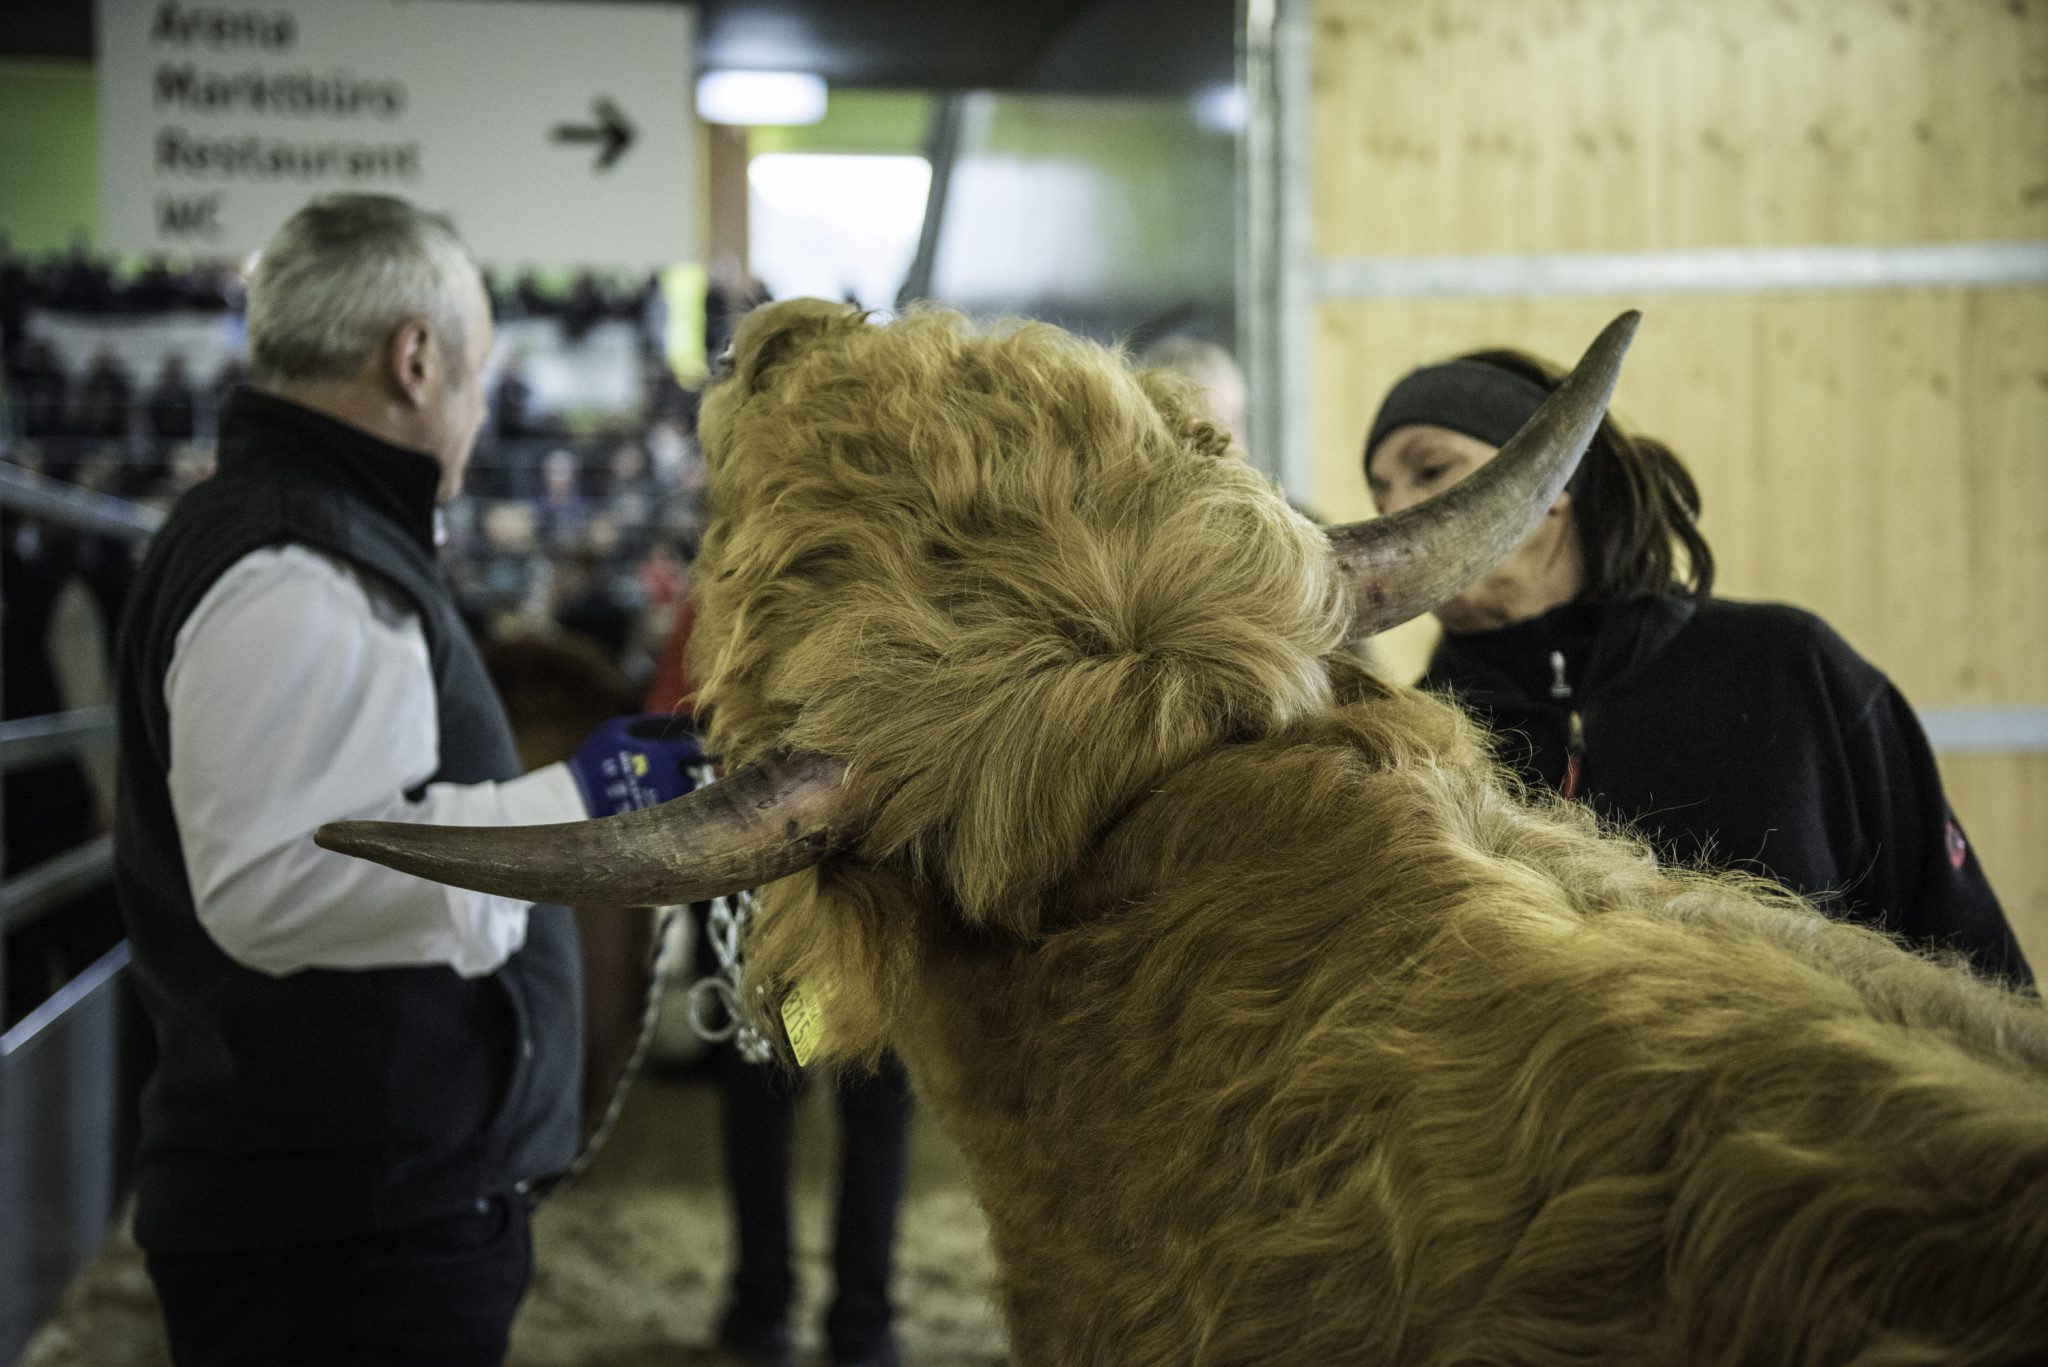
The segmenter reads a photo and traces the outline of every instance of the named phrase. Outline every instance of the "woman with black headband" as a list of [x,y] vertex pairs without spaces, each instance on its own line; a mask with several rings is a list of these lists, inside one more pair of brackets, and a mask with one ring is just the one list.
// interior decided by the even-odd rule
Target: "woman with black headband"
[[[1713,556],[1697,524],[1701,500],[1691,475],[1663,443],[1626,433],[1604,420],[1578,471],[1533,534],[1493,572],[1436,611],[1445,632],[1422,683],[1454,694],[1498,734],[1500,755],[1525,778],[1635,826],[1670,860],[1739,868],[1771,877],[1813,898],[1831,915],[1885,928],[1922,947],[1958,950],[1980,971],[2032,981],[2016,940],[1944,795],[1929,744],[1904,696],[1818,617],[1793,607],[1712,598]],[[1365,443],[1366,482],[1380,511],[1387,514],[1434,496],[1489,460],[1549,394],[1562,372],[1514,351],[1484,351],[1412,372],[1391,390]]]

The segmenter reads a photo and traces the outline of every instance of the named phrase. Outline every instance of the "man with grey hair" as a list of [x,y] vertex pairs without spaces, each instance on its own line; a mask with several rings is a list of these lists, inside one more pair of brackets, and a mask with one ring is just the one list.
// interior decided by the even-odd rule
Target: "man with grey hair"
[[492,326],[481,278],[447,221],[390,196],[332,195],[309,202],[280,229],[261,257],[248,292],[251,381],[223,406],[218,472],[179,500],[140,568],[119,637],[117,875],[139,989],[161,1048],[142,1103],[136,1220],[178,1364],[496,1364],[530,1275],[527,1192],[571,1161],[577,1142],[582,1013],[577,938],[568,910],[448,889],[319,850],[311,837],[321,823],[350,816],[483,824],[551,823],[641,806],[679,791],[655,781],[602,788],[588,755],[521,776],[507,722],[435,562],[437,504],[458,490],[482,417]]
[[1138,356],[1136,362],[1141,368],[1165,370],[1180,376],[1192,385],[1207,417],[1230,437],[1233,447],[1242,455],[1246,450],[1247,381],[1233,354],[1219,344],[1175,333],[1156,341]]

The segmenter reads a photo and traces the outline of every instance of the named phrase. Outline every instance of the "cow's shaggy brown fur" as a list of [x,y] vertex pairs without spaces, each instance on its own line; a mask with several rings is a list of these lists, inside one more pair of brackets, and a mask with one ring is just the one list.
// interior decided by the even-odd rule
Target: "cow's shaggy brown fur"
[[1585,810],[1510,790],[1457,710],[1350,665],[1318,535],[1239,461],[1170,384],[1044,325],[978,332],[947,314],[874,325],[843,307],[802,300],[751,315],[703,415],[716,518],[703,547],[696,657],[720,743],[737,758],[787,743],[841,757],[879,816],[858,852],[773,886],[752,952],[764,978],[830,992],[826,1050],[857,1059],[892,1039],[970,1163],[994,1232],[1015,1357],[1020,1363],[2013,1364],[2048,1352],[2048,1034],[2040,1004],[1919,958],[1754,881],[1659,869],[1643,845],[1598,830]]

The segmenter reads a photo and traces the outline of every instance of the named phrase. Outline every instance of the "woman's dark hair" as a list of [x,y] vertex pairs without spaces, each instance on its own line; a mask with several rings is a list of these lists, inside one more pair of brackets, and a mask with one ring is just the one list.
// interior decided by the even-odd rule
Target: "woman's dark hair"
[[[1610,415],[1604,417],[1579,467],[1568,485],[1587,576],[1579,601],[1608,602],[1642,592],[1667,593],[1675,587],[1692,596],[1706,596],[1712,589],[1715,571],[1713,555],[1698,525],[1702,502],[1693,476],[1667,446],[1652,438],[1625,433]],[[1565,372],[1531,356],[1509,348],[1472,352],[1461,358],[1495,366],[1555,390]]]

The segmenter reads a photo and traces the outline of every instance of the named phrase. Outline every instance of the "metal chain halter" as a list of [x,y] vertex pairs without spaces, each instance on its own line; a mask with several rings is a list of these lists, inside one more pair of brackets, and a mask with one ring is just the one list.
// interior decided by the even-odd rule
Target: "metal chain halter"
[[[749,889],[711,900],[706,930],[719,963],[719,971],[698,981],[690,988],[687,999],[690,1025],[699,1037],[713,1044],[731,1040],[743,1061],[762,1066],[772,1061],[774,1050],[755,1013],[747,1011],[742,987],[744,942],[757,906],[755,891]],[[756,988],[756,994],[765,998],[765,988]]]
[[[699,1038],[715,1044],[731,1040],[740,1057],[749,1064],[764,1065],[772,1061],[775,1052],[757,1012],[748,1011],[742,984],[744,943],[757,907],[757,897],[751,888],[711,900],[707,920],[707,934],[718,961],[719,971],[696,982],[687,993],[689,1023]],[[699,787],[714,780],[711,765],[702,765],[691,772]],[[756,994],[765,1000],[765,988],[756,988]]]

